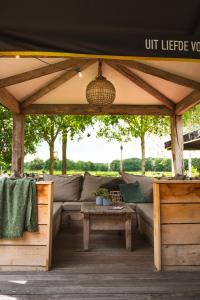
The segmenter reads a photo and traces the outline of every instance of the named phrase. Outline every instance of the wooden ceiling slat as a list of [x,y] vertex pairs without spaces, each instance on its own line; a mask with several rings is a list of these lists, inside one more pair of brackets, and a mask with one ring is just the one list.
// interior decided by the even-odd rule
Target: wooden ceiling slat
[[129,69],[128,68],[124,66],[111,63],[108,62],[108,66],[109,65],[121,74],[123,75],[145,91],[153,96],[161,102],[167,107],[173,111],[175,110],[175,103],[152,86],[137,75]]
[[16,113],[20,113],[20,105],[16,98],[6,89],[4,88],[0,88],[0,102],[1,104],[12,112]]

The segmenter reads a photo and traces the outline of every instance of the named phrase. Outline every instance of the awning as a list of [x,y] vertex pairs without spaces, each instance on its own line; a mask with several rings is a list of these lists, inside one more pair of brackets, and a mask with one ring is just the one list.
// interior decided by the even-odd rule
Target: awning
[[[200,130],[197,130],[190,133],[186,133],[188,134],[183,135],[184,145],[184,150],[200,150]],[[169,150],[171,150],[171,141],[169,141],[165,143],[165,148]]]
[[180,0],[170,0],[166,1],[154,0],[150,1],[144,0],[137,1],[129,0],[120,1],[112,0],[103,0],[99,1],[89,0],[78,0],[68,1],[64,0],[52,1],[47,0],[37,1],[18,1],[9,0],[1,2],[0,19],[0,55],[13,55],[18,51],[29,51],[23,55],[30,55],[33,50],[35,55],[42,51],[48,56],[52,51],[54,55],[62,53],[64,54],[105,55],[124,56],[185,58],[200,59],[200,27],[199,20],[200,4],[199,0],[186,1]]

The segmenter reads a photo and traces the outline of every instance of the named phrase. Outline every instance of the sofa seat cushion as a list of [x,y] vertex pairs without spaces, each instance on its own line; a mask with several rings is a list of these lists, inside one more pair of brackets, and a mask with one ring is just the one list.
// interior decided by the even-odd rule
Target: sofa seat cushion
[[136,210],[136,203],[127,203],[125,204],[131,208],[131,209]]
[[76,175],[72,176],[64,175],[52,175],[44,174],[44,180],[47,181],[53,181],[54,183],[54,201],[58,202],[71,201],[79,201],[81,189],[82,185],[83,177],[82,175]]
[[62,207],[64,211],[80,211],[81,209],[81,203],[79,202],[63,202]]
[[136,207],[136,212],[142,216],[145,220],[146,221],[153,227],[153,203],[142,203],[138,204],[137,202]]
[[129,174],[129,173],[122,172],[122,177],[125,182],[125,183],[129,184],[130,183],[135,183],[136,181],[139,182],[141,190],[144,193],[145,197],[145,202],[153,202],[153,185],[154,179],[153,177],[149,177],[140,175]]
[[[94,194],[98,188],[103,187],[109,189],[107,190],[111,190],[111,187],[117,188],[116,187],[117,184],[122,183],[122,179],[114,177],[108,176],[96,176],[90,175],[87,171],[84,176],[83,184],[82,189],[80,200],[80,201],[84,201],[90,202],[95,201],[95,196]],[[110,188],[109,186],[110,183]]]
[[53,216],[57,215],[57,214],[61,213],[62,209],[62,202],[54,202],[53,205]]

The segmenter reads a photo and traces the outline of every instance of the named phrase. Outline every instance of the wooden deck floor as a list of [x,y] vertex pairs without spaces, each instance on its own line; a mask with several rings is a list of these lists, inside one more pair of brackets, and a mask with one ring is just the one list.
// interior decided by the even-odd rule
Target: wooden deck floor
[[30,272],[0,273],[0,299],[10,300],[27,299],[37,299],[42,300],[46,299],[93,300],[140,300],[166,300],[170,299],[179,300],[200,300],[200,273],[172,272],[167,272],[159,273],[155,271],[153,264],[153,249],[143,240],[137,235],[134,250],[130,252],[124,249],[124,236],[113,232],[92,234],[91,243],[92,252],[82,252],[82,231],[73,231],[63,227],[56,241],[54,246],[53,269],[49,272]]

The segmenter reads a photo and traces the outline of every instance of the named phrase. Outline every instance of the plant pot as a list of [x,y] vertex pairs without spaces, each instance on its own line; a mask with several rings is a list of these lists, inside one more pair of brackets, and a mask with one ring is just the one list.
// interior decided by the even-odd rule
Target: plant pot
[[103,204],[104,206],[108,206],[112,205],[112,201],[109,199],[103,198]]
[[96,205],[103,205],[103,199],[99,196],[97,196],[96,199]]

